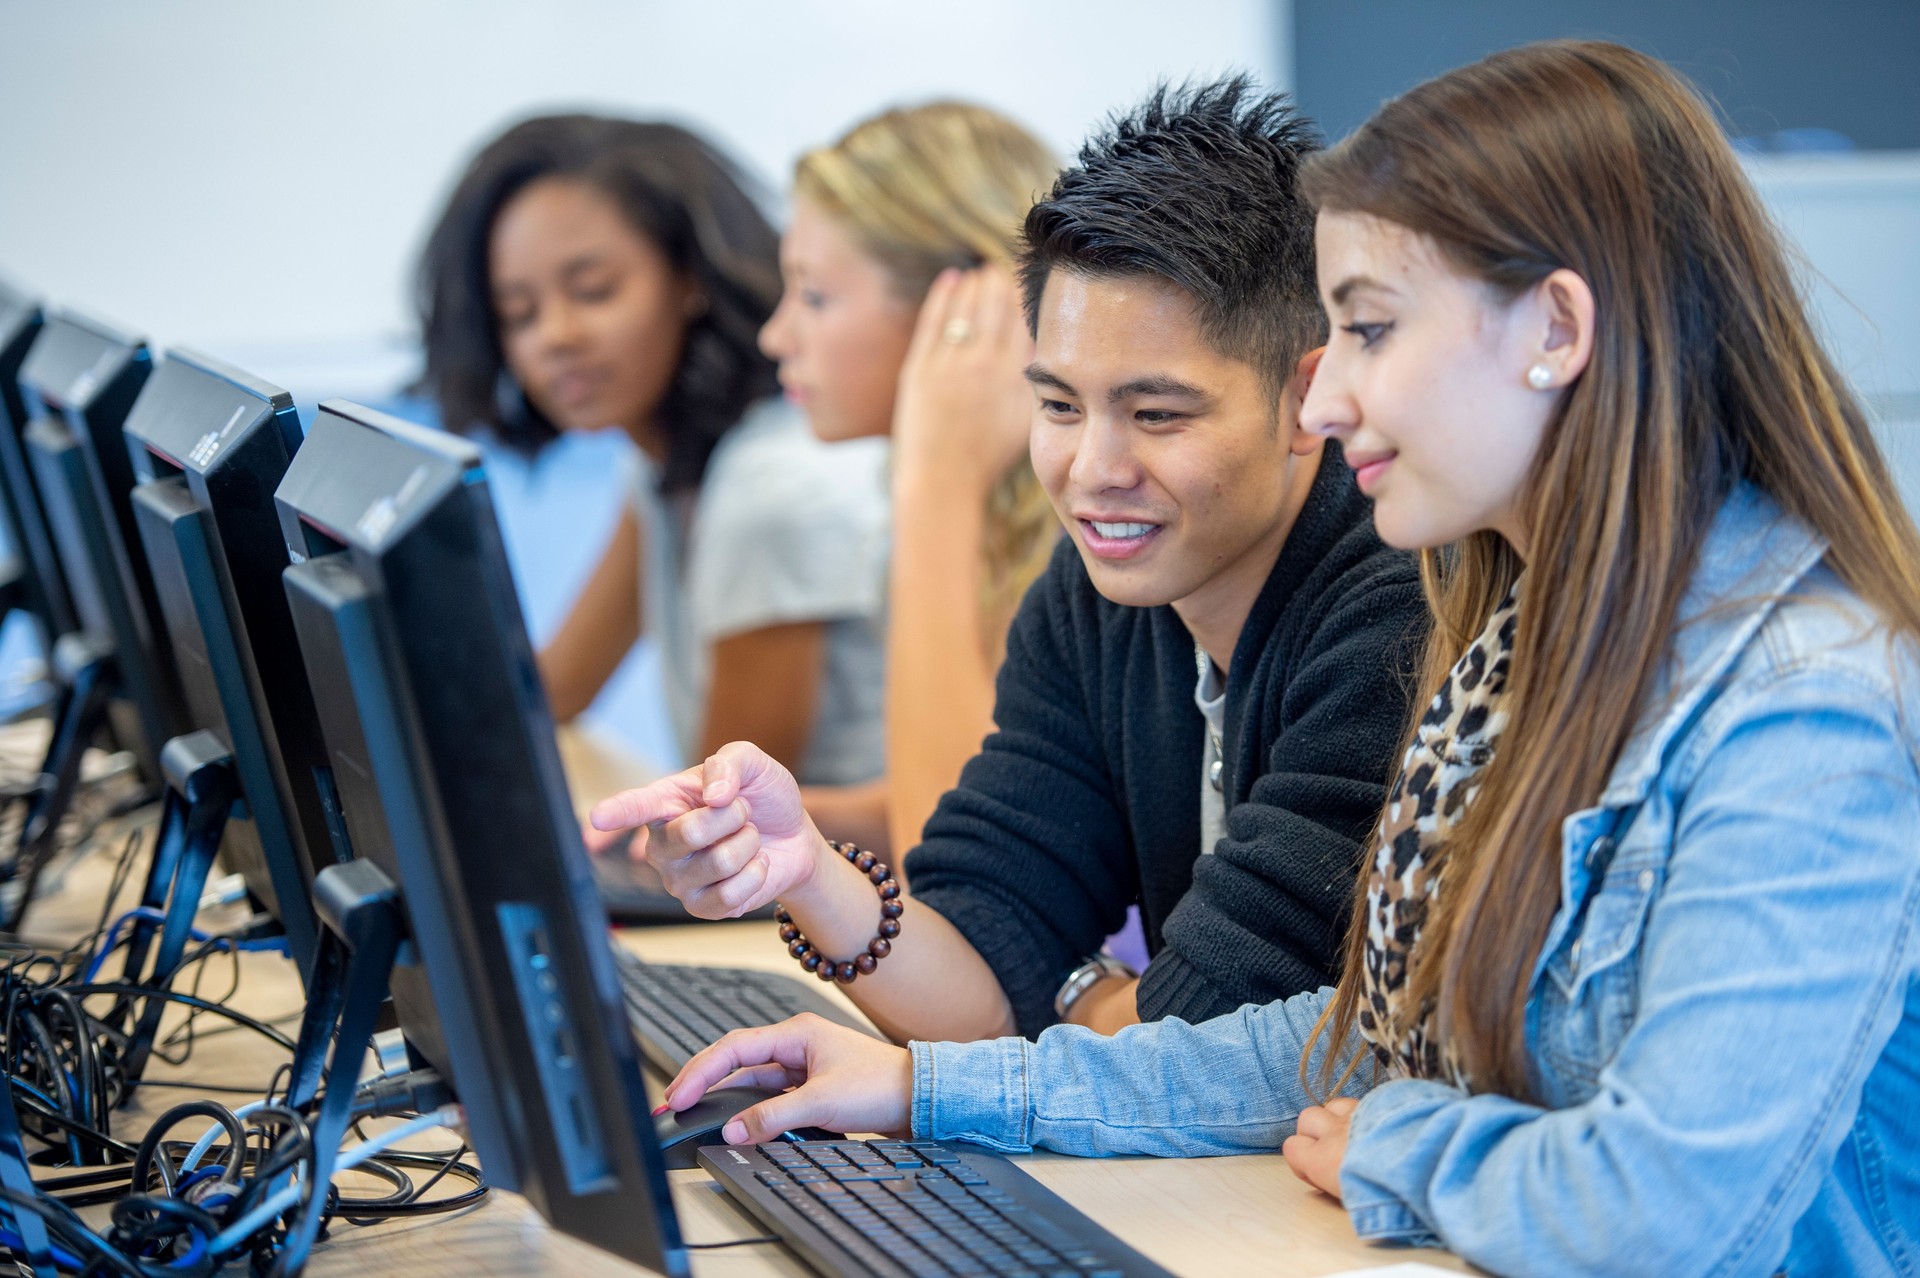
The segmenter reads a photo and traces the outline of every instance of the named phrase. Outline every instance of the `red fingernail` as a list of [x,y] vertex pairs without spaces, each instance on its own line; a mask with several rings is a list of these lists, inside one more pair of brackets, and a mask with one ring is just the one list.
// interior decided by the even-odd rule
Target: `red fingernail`
[[657,1118],[665,1114],[670,1111],[671,1107],[669,1103],[663,1103],[653,1110],[651,1116]]

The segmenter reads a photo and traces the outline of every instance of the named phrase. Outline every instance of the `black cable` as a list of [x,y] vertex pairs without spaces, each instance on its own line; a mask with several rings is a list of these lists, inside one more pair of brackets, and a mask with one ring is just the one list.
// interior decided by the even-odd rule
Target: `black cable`
[[722,1241],[698,1243],[683,1243],[684,1248],[688,1250],[707,1250],[722,1249],[740,1246],[781,1243],[787,1240],[777,1235],[762,1235]]
[[[379,1161],[401,1166],[436,1167],[435,1175],[414,1190],[412,1201],[374,1211],[356,1212],[356,1216],[372,1224],[384,1219],[409,1218],[456,1212],[481,1202],[491,1191],[481,1170],[473,1164],[455,1159],[443,1160],[405,1152],[387,1151],[381,1155]],[[452,1175],[468,1182],[473,1187],[456,1195],[430,1201],[419,1201],[420,1195],[446,1175]]]
[[109,1094],[112,1089],[104,1064],[98,1059],[89,1027],[90,1018],[78,1000],[64,989],[55,988],[44,991],[43,996],[55,1010],[65,1015],[68,1033],[64,1036],[74,1047],[76,1073],[81,1084],[82,1108],[86,1111],[85,1118],[97,1131],[107,1131],[110,1123],[109,1108],[119,1098]]
[[450,1172],[468,1150],[469,1146],[464,1142],[450,1154],[428,1180],[413,1189],[409,1202],[418,1202]]
[[[39,1097],[21,1091],[22,1080],[12,1079],[16,1109],[26,1109],[36,1117],[53,1124],[71,1135],[92,1143],[122,1159],[130,1160],[135,1152],[135,1148],[47,1106]],[[50,1144],[59,1143],[40,1136]]]
[[144,831],[137,829],[129,832],[125,840],[106,894],[103,900],[101,913],[93,930],[66,948],[61,955],[62,965],[77,958],[80,950],[91,950],[96,942],[106,934],[115,904],[130,872],[134,855],[142,840]]
[[83,998],[98,995],[120,995],[144,998],[157,998],[163,1001],[178,1003],[224,1017],[263,1036],[289,1052],[295,1049],[295,1041],[269,1024],[215,1003],[176,991],[155,991],[139,985],[119,982],[72,985],[66,988],[69,993]]
[[193,1101],[170,1108],[146,1133],[135,1153],[130,1179],[133,1184],[144,1191],[149,1184],[152,1170],[159,1170],[162,1188],[169,1196],[175,1192],[176,1176],[171,1160],[163,1157],[156,1160],[166,1133],[180,1122],[193,1117],[212,1118],[228,1135],[228,1156],[221,1164],[224,1175],[237,1176],[239,1169],[238,1157],[246,1138],[242,1123],[227,1108],[210,1101]]
[[23,1193],[0,1185],[0,1201],[12,1209],[27,1211],[41,1218],[46,1225],[51,1241],[78,1256],[91,1258],[86,1273],[100,1272],[101,1266],[126,1278],[153,1278],[148,1271],[121,1253],[83,1222],[74,1211],[55,1200],[34,1194]]
[[141,1088],[165,1088],[201,1092],[243,1095],[250,1097],[261,1097],[266,1090],[258,1086],[249,1086],[203,1082],[192,1080],[160,1080],[143,1078],[140,1083]]
[[[223,1006],[239,991],[241,978],[238,943],[223,937],[208,942],[192,953],[179,965],[171,979],[175,980],[191,965],[195,974],[189,994],[196,998],[200,997],[200,986],[205,974],[208,959],[224,951],[232,958],[232,972],[228,990],[211,1002]],[[202,1012],[201,1008],[190,1010],[183,1024],[155,1046],[152,1054],[170,1065],[182,1066],[190,1056],[195,1040],[195,1025]],[[178,1043],[182,1044],[178,1055],[169,1055],[166,1050]]]
[[[217,1260],[206,1252],[205,1245],[220,1232],[222,1222],[199,1206],[181,1199],[151,1195],[137,1195],[120,1200],[114,1207],[107,1241],[123,1254],[140,1255],[152,1249],[163,1254],[180,1243],[183,1230],[198,1233],[202,1254],[197,1264],[189,1266],[176,1259],[167,1265],[167,1272],[189,1278],[211,1274],[218,1266]],[[195,1243],[189,1243],[190,1254]]]

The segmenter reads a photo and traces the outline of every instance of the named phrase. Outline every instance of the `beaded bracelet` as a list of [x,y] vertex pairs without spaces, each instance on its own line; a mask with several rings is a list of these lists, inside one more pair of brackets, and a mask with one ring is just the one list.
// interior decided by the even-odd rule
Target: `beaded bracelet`
[[881,903],[881,918],[876,936],[855,959],[837,962],[822,955],[805,937],[784,907],[777,904],[774,914],[782,941],[787,944],[790,955],[821,980],[850,984],[857,976],[872,973],[879,961],[890,953],[892,940],[898,936],[903,905],[899,899],[900,889],[889,868],[874,855],[853,845],[830,840],[827,845],[862,872],[876,887]]

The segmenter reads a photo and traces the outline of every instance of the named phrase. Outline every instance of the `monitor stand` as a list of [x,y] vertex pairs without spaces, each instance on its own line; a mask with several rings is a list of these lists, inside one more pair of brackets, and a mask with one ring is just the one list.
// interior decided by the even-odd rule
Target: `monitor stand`
[[[180,965],[209,874],[227,824],[242,800],[232,755],[212,732],[199,731],[169,740],[161,753],[162,770],[167,782],[162,817],[141,902],[130,929],[123,971],[124,983],[150,989],[130,1037],[124,1064],[128,1083],[137,1083],[151,1054],[172,981]],[[125,1024],[136,996],[129,995],[108,1016],[109,1023]],[[148,952],[158,928],[158,941],[150,975],[146,971]]]
[[[307,986],[308,1000],[295,1050],[285,1104],[299,1111],[319,1097],[319,1109],[311,1121],[313,1194],[327,1194],[338,1150],[347,1130],[364,1057],[371,1043],[388,993],[389,977],[396,963],[411,961],[411,949],[397,886],[371,861],[357,859],[326,867],[314,880],[314,910],[321,925]],[[297,1272],[317,1235],[323,1204],[311,1201],[290,1229],[281,1254],[284,1272]]]
[[0,930],[16,931],[33,898],[38,879],[56,849],[58,829],[70,809],[79,778],[81,759],[88,745],[107,724],[108,699],[114,672],[113,648],[75,632],[62,637],[53,645],[52,662],[60,689],[54,711],[55,730],[29,801],[15,857],[0,869]]
[[[32,1200],[37,1196],[10,1087],[9,1094],[0,1105],[0,1184],[13,1198]],[[37,1211],[9,1204],[4,1210],[4,1217],[11,1222],[20,1244],[19,1257],[25,1260],[33,1278],[58,1278],[45,1223]]]

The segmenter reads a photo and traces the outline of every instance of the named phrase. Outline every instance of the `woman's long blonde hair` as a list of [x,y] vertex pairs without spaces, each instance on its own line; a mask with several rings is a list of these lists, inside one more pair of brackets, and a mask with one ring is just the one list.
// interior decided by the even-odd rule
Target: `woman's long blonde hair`
[[[1051,186],[1060,164],[1046,146],[1019,125],[992,110],[961,102],[938,102],[891,110],[861,122],[831,145],[806,153],[796,165],[794,190],[852,231],[862,248],[886,268],[902,298],[918,304],[942,269],[990,263],[1010,268],[1017,250],[1020,227],[1030,205]],[[1004,643],[1003,628],[1023,593],[1044,567],[1059,529],[1058,521],[1029,464],[1023,459],[993,489],[988,499],[982,617],[994,633],[984,636],[995,654]]]
[[[1530,474],[1526,513],[1530,538],[1509,687],[1510,723],[1473,803],[1438,854],[1446,882],[1408,965],[1407,1005],[1436,1007],[1439,1030],[1477,1091],[1529,1095],[1524,1015],[1534,967],[1560,899],[1561,826],[1566,816],[1596,803],[1668,652],[1682,598],[1715,513],[1738,480],[1749,480],[1831,543],[1826,562],[1894,631],[1920,635],[1920,537],[1898,498],[1860,406],[1814,337],[1779,238],[1707,105],[1666,65],[1605,42],[1555,42],[1508,50],[1424,84],[1388,104],[1344,143],[1307,163],[1302,188],[1321,211],[1374,216],[1430,237],[1455,267],[1513,298],[1561,267],[1579,273],[1595,294],[1595,340],[1591,364],[1565,394]],[[1422,559],[1435,625],[1415,706],[1424,708],[1523,567],[1505,540],[1483,532]],[[1346,1044],[1360,1008],[1366,921],[1363,872],[1341,985],[1318,1029]]]

